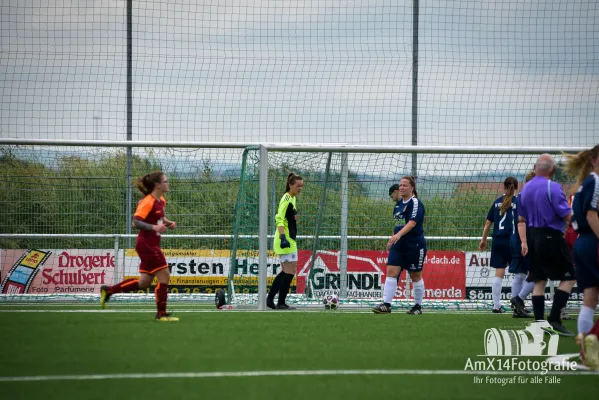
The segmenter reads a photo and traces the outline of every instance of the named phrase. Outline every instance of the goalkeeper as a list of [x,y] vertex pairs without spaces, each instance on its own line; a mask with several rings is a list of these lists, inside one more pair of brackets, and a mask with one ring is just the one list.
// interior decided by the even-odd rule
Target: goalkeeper
[[[286,185],[286,191],[279,203],[278,211],[275,218],[277,232],[275,232],[274,245],[275,253],[279,255],[281,263],[282,270],[275,278],[268,294],[266,304],[271,309],[287,310],[294,309],[285,303],[286,297],[289,291],[291,283],[296,272],[298,257],[298,253],[296,241],[297,228],[296,221],[297,216],[296,199],[296,195],[301,193],[303,186],[303,177],[290,173],[287,178]],[[279,294],[277,304],[274,303],[274,298],[277,293]]]

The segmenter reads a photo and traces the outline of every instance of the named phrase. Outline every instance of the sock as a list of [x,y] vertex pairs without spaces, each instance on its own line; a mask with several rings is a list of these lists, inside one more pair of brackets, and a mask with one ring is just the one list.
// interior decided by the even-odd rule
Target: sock
[[415,304],[420,305],[422,305],[425,289],[424,281],[422,278],[420,281],[416,282],[413,283],[413,287]]
[[282,271],[281,271],[274,279],[268,295],[266,299],[274,301],[274,299],[275,295],[279,292],[280,288],[281,282],[286,274]]
[[512,289],[511,293],[512,297],[513,297],[517,296],[520,292],[522,288],[524,281],[526,277],[526,274],[520,273],[514,275],[512,283]]
[[502,278],[496,277],[494,277],[492,283],[492,296],[494,304],[494,309],[500,309],[501,307],[500,299],[501,293],[502,282]]
[[525,282],[522,286],[522,288],[519,293],[518,296],[519,297],[524,301],[533,290],[534,288],[534,282]]
[[561,322],[561,310],[565,307],[570,295],[569,293],[559,289],[556,289],[554,295],[552,308],[549,315],[548,320],[549,321],[557,322]]
[[129,279],[108,288],[108,292],[111,294],[121,293],[125,293],[134,291],[139,290],[139,280],[137,279]]
[[580,310],[577,323],[578,327],[578,333],[586,334],[590,332],[593,326],[594,311],[592,308],[583,305]]
[[399,278],[387,276],[385,281],[383,295],[383,302],[390,305],[396,292],[398,279]]
[[167,298],[168,292],[168,284],[164,284],[159,282],[155,290],[155,295],[157,307],[158,314],[162,314],[166,313]]
[[287,296],[289,292],[290,286],[294,276],[294,274],[289,274],[285,273],[284,277],[282,279],[280,288],[279,292],[278,303],[280,305],[285,304],[285,301]]
[[544,303],[545,299],[544,295],[538,296],[533,295],[532,297],[532,301],[533,309],[535,320],[543,320],[545,319],[544,314]]

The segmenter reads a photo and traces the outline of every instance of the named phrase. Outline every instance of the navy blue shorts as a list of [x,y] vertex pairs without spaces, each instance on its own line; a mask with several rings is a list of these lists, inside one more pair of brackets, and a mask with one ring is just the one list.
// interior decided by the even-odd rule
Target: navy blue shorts
[[427,250],[426,246],[426,242],[411,242],[413,243],[404,242],[401,240],[393,246],[389,251],[387,265],[398,266],[411,272],[415,272],[422,271]]
[[492,242],[491,251],[490,266],[494,268],[506,268],[510,264],[512,257],[510,246],[510,238],[497,237],[499,238],[493,238]]
[[576,240],[574,244],[573,251],[575,260],[577,284],[581,290],[586,288],[599,287],[599,241],[594,234],[581,234]]
[[508,272],[514,274],[528,274],[530,267],[530,261],[528,257],[529,256],[523,257],[521,253],[521,243],[517,235],[512,235],[510,239],[511,261],[509,267]]

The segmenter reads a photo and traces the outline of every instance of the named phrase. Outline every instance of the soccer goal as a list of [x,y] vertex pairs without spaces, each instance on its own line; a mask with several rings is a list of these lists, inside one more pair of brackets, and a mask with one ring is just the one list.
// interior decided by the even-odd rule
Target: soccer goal
[[[491,286],[495,271],[489,265],[491,237],[486,251],[479,251],[479,243],[488,212],[494,200],[503,193],[503,182],[509,175],[517,178],[521,189],[526,174],[531,171],[538,155],[547,152],[554,155],[559,167],[554,179],[562,184],[565,192],[570,191],[573,180],[563,174],[563,152],[579,151],[574,148],[495,148],[385,147],[285,145],[267,145],[248,149],[244,152],[240,183],[232,229],[231,265],[228,288],[229,300],[240,304],[257,302],[263,308],[265,290],[281,267],[277,256],[272,250],[272,240],[275,229],[274,217],[279,200],[284,193],[287,174],[291,172],[304,177],[304,189],[297,199],[298,219],[298,266],[290,297],[298,305],[319,307],[325,295],[336,294],[341,298],[341,306],[367,307],[381,301],[385,277],[387,258],[386,244],[393,231],[394,222],[392,214],[394,204],[389,197],[388,188],[405,176],[416,177],[418,196],[426,210],[424,227],[428,250],[423,271],[425,286],[424,307],[439,309],[464,309],[491,310]],[[409,277],[404,271],[399,280],[394,307],[407,307],[413,301]],[[244,283],[256,277],[258,265],[262,265],[261,296],[249,295]],[[502,284],[502,302],[509,304],[513,275],[507,272]],[[571,300],[577,300],[579,295],[575,287]],[[546,296],[551,299],[551,285]]]

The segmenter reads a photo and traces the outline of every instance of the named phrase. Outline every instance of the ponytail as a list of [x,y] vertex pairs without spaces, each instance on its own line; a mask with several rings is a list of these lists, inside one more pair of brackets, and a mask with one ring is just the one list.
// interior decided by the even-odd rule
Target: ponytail
[[518,188],[518,182],[516,178],[511,176],[506,178],[503,184],[505,192],[504,198],[500,208],[500,215],[504,215],[508,210],[511,206],[512,202],[515,192]]
[[574,191],[578,188],[593,169],[593,166],[591,160],[599,158],[599,145],[595,145],[592,149],[583,151],[576,154],[568,154],[564,153],[566,160],[565,170],[568,175],[573,176],[577,176],[576,184],[573,189]]
[[155,171],[151,173],[138,178],[135,182],[136,187],[139,189],[142,194],[147,195],[151,193],[154,189],[157,183],[160,183],[164,174],[162,171]]

